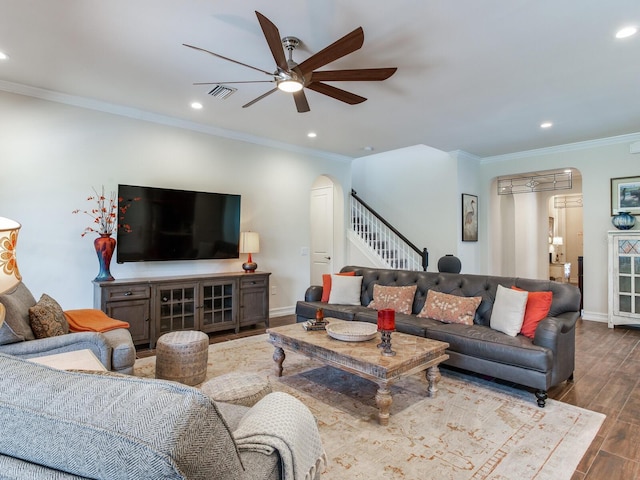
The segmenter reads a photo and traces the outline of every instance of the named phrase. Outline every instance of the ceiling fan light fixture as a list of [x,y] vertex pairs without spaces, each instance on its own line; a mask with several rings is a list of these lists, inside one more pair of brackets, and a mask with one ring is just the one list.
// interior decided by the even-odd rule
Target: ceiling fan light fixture
[[291,79],[287,79],[285,80],[281,80],[277,82],[277,88],[282,91],[286,92],[291,93],[297,92],[303,89],[303,84],[297,80]]
[[621,39],[629,37],[635,35],[638,31],[638,27],[634,26],[627,26],[617,31],[615,36],[617,39]]

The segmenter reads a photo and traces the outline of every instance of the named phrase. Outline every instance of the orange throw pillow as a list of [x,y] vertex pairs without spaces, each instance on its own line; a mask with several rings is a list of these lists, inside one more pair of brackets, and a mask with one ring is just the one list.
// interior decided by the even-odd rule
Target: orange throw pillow
[[[323,284],[323,289],[322,293],[321,302],[328,303],[331,290],[331,274],[322,274]],[[355,272],[346,272],[342,273],[338,273],[335,275],[348,276],[355,276]]]
[[[523,324],[520,332],[521,334],[530,338],[534,338],[536,328],[539,322],[548,316],[552,301],[553,295],[551,291],[542,291],[538,292],[528,292],[528,297]],[[514,286],[511,289],[522,291],[524,290]]]

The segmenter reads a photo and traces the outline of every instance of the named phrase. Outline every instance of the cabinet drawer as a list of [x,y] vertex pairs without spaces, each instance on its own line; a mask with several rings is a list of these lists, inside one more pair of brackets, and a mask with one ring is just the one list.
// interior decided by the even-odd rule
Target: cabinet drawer
[[252,276],[252,274],[247,274],[246,273],[247,277],[241,277],[240,282],[240,288],[259,287],[263,287],[267,286],[268,282],[268,277],[264,276]]
[[133,285],[129,286],[121,286],[105,289],[105,301],[118,301],[122,300],[145,299],[150,298],[150,287],[147,285]]

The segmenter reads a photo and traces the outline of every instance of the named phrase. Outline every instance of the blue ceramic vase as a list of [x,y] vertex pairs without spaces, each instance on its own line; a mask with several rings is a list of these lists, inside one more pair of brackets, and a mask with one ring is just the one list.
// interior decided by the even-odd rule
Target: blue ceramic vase
[[635,217],[628,212],[620,212],[612,218],[612,223],[617,229],[622,230],[628,230],[632,228],[635,224]]

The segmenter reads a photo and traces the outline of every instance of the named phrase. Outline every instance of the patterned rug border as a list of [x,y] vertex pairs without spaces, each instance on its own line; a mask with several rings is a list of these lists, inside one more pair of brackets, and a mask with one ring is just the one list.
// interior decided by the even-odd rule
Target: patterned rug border
[[[283,377],[276,377],[271,347],[264,334],[209,345],[208,378],[235,370],[262,374],[268,378],[274,390],[290,393],[305,403],[316,417],[330,462],[322,476],[324,480],[381,478],[398,479],[505,480],[510,479],[569,480],[606,417],[602,414],[554,400],[548,400],[545,409],[538,408],[533,393],[444,368],[435,400],[425,396],[426,381],[421,373],[397,381],[392,388],[394,399],[389,427],[378,426],[374,383],[311,360],[299,354],[287,352]],[[135,375],[145,377],[154,377],[155,356],[136,360]]]

